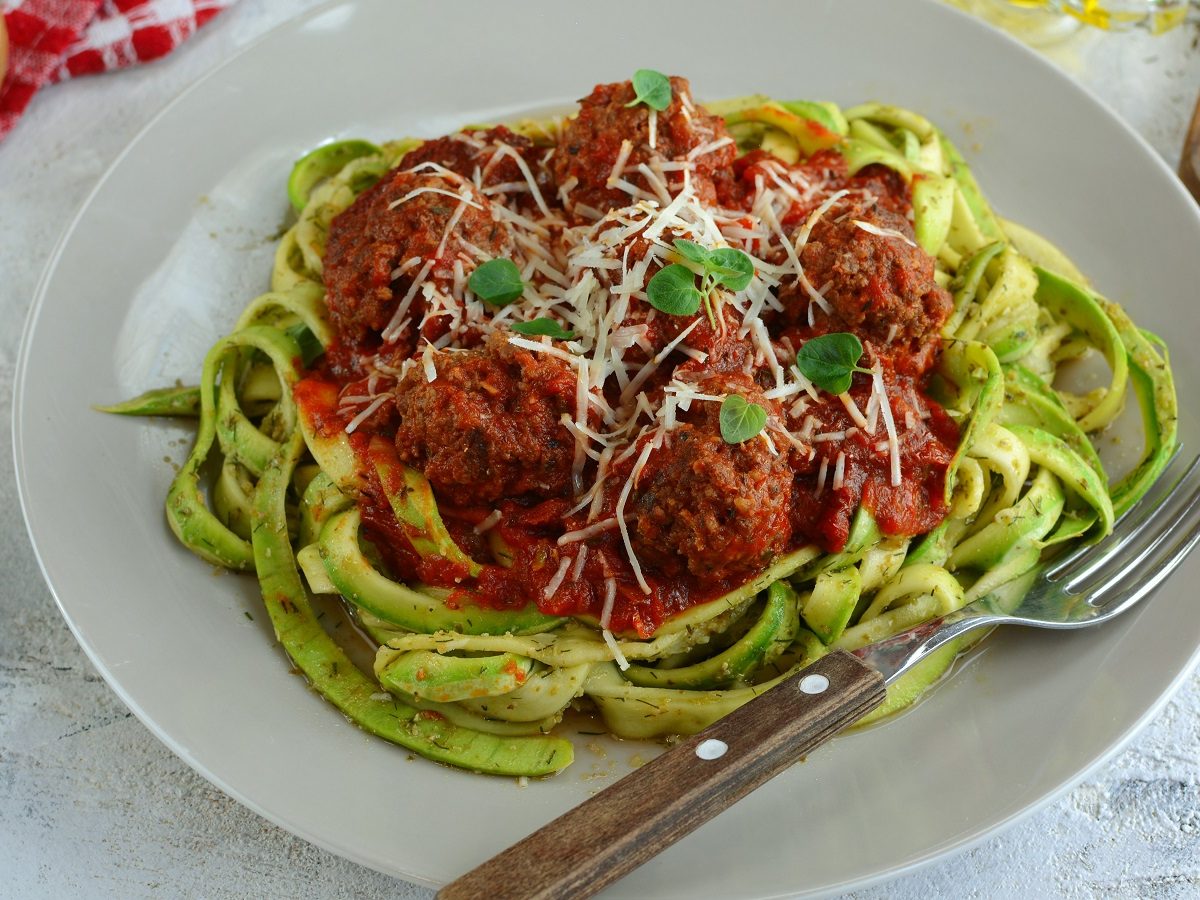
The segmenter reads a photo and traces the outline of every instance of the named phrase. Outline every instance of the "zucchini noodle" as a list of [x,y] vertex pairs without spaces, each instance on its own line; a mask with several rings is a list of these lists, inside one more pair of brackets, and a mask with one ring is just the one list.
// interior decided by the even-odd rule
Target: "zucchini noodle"
[[[572,761],[571,744],[550,733],[572,707],[594,710],[614,736],[645,739],[696,732],[833,648],[856,649],[978,600],[1011,610],[1048,552],[1103,536],[1161,473],[1176,445],[1176,402],[1165,343],[1135,326],[1118,306],[1090,290],[1073,264],[1047,240],[993,212],[962,156],[937,127],[915,112],[873,103],[849,107],[755,96],[709,104],[710,112],[723,116],[740,154],[762,150],[790,166],[822,150],[841,154],[851,175],[869,167],[889,168],[909,186],[916,243],[936,261],[935,278],[954,300],[928,391],[957,426],[958,440],[945,477],[946,517],[925,535],[886,535],[865,505],[856,509],[844,547],[834,554],[807,543],[782,554],[724,595],[671,615],[650,635],[609,630],[607,617],[544,614],[531,597],[518,609],[470,603],[471,581],[484,567],[456,544],[425,475],[400,461],[387,440],[368,445],[369,472],[344,433],[318,429],[299,407],[293,389],[337,337],[327,314],[323,279],[330,223],[422,141],[342,142],[302,159],[288,186],[298,217],[279,242],[268,291],[250,302],[232,330],[207,352],[197,386],[154,391],[106,410],[136,416],[195,416],[197,440],[165,499],[168,524],[184,546],[213,565],[257,574],[276,637],[315,689],[361,728],[433,760],[485,773],[536,777],[559,771]],[[400,527],[417,554],[464,567],[464,586],[453,590],[395,578],[364,532],[358,496],[377,475]],[[1110,478],[1092,442],[1131,400],[1139,406],[1145,438],[1142,454],[1127,475]],[[313,593],[338,593],[375,651],[374,671],[362,672],[317,621],[309,601]],[[881,716],[911,704],[967,647],[962,643],[940,650],[892,687]],[[1059,375],[1083,355],[1106,363],[1103,386],[1082,395],[1062,389]],[[513,565],[514,554],[494,528],[498,513],[476,527],[496,566]],[[539,146],[552,147],[564,122],[549,120],[509,125]],[[564,556],[554,586],[572,575]],[[576,473],[603,455],[578,456]],[[611,530],[625,527],[620,504]],[[866,421],[881,411],[854,409]]]

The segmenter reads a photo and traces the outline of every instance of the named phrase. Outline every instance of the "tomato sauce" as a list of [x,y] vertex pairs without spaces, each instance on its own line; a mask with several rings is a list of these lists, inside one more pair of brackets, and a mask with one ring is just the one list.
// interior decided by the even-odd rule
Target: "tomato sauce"
[[[834,553],[845,547],[854,514],[861,503],[873,516],[885,535],[917,535],[933,530],[946,515],[945,490],[947,468],[958,442],[958,428],[939,405],[919,391],[912,380],[886,369],[885,379],[892,413],[897,422],[901,478],[898,485],[892,485],[890,449],[882,421],[871,436],[857,426],[838,398],[825,396],[816,412],[824,429],[814,437],[844,432],[845,437],[814,443],[814,457],[796,468],[793,498],[793,527],[798,534]],[[869,377],[858,375],[849,393],[861,411],[867,409],[871,392]],[[844,454],[841,484],[834,483],[838,454]]]

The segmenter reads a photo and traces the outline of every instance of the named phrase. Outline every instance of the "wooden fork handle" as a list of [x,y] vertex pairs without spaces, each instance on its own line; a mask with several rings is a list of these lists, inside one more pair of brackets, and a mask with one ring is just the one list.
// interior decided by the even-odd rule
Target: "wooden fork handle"
[[1179,166],[1179,174],[1183,182],[1196,200],[1200,203],[1200,98],[1198,98],[1196,107],[1187,132]]
[[506,898],[568,898],[589,897],[642,864],[785,769],[884,701],[883,677],[850,654],[840,651],[830,654],[731,713],[701,733],[687,739],[442,889],[437,895],[440,900],[502,900]]

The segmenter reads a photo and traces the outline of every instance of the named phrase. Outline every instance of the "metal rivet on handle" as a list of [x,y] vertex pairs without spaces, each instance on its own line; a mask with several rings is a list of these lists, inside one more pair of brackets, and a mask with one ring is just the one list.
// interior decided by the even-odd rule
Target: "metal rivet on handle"
[[724,742],[717,739],[706,739],[697,746],[695,752],[700,759],[709,760],[714,760],[719,758],[727,752],[729,746]]
[[812,674],[803,678],[799,685],[801,691],[807,694],[819,694],[823,692],[828,688],[829,684],[828,678],[819,674]]

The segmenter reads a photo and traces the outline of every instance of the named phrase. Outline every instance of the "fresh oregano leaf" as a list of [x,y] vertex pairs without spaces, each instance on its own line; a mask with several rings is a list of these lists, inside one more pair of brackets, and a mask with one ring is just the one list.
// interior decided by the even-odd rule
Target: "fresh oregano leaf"
[[716,282],[732,291],[740,291],[745,290],[754,274],[753,262],[747,254],[733,248],[723,247],[708,251],[707,271],[714,276]]
[[855,371],[869,374],[869,370],[861,369],[856,365],[863,355],[863,346],[858,337],[851,333],[837,332],[813,338],[805,342],[798,351],[796,361],[801,374],[818,387],[833,394],[840,394],[848,391]]
[[701,245],[693,241],[685,239],[676,239],[673,243],[674,248],[679,255],[692,262],[707,268],[710,256],[710,251]]
[[719,424],[722,437],[727,443],[736,444],[749,440],[759,434],[766,425],[767,413],[763,407],[736,394],[729,394],[722,402],[719,413]]
[[741,251],[727,247],[709,249],[693,241],[685,239],[677,239],[672,242],[677,253],[689,261],[703,267],[704,273],[710,285],[721,285],[735,291],[745,290],[753,276],[754,268],[751,258]]
[[639,69],[633,74],[632,83],[636,98],[625,106],[630,107],[642,103],[652,109],[659,111],[666,110],[671,103],[672,93],[670,82],[668,77],[657,71],[649,69]]
[[514,323],[511,327],[512,331],[525,335],[542,336],[548,336],[557,340],[571,340],[576,336],[573,330],[564,329],[560,323],[553,319],[546,317],[539,317],[530,321]]
[[468,282],[469,289],[482,301],[495,306],[504,306],[519,298],[524,291],[524,283],[518,268],[510,259],[498,258],[483,262],[471,275]]
[[652,277],[647,287],[647,293],[650,304],[656,309],[671,315],[688,316],[695,314],[699,308],[702,298],[702,294],[695,284],[695,275],[691,270],[680,264],[673,264],[663,268]]

